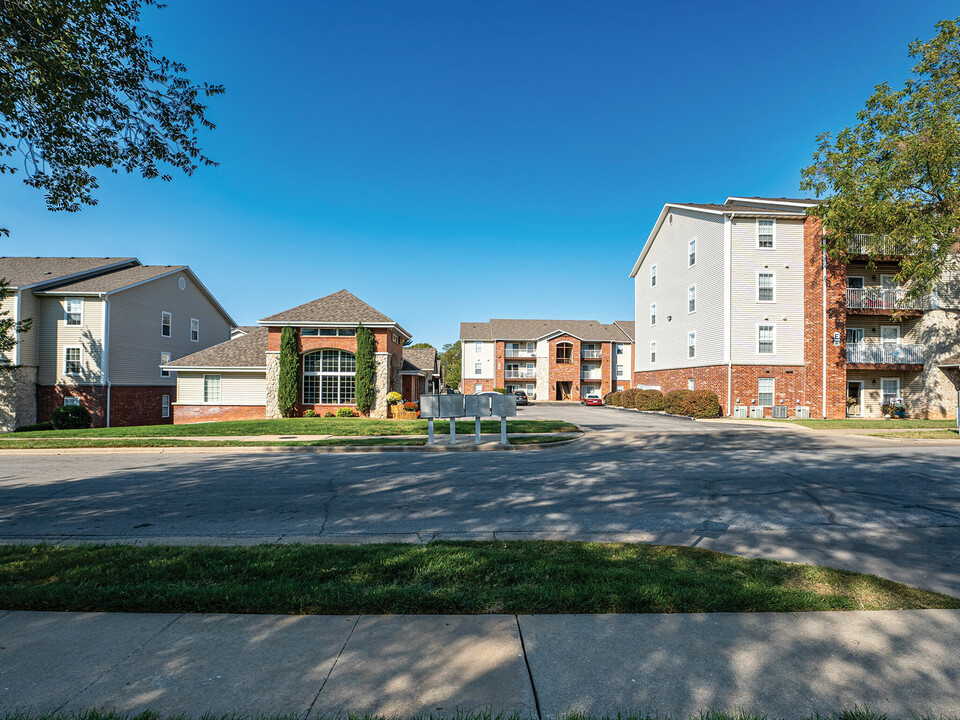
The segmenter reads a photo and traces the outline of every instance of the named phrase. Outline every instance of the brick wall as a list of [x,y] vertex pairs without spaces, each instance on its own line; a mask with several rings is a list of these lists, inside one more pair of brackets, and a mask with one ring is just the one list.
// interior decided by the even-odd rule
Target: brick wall
[[[171,424],[172,417],[162,418],[162,395],[170,395],[171,407],[176,397],[176,386],[127,386],[115,385],[110,388],[110,424],[115,427],[141,425]],[[104,427],[106,423],[107,392],[104,386],[58,385],[54,386],[37,386],[38,421],[49,421],[54,410],[63,405],[65,397],[80,397],[81,405],[89,409],[93,417],[93,427]]]
[[481,392],[493,391],[496,382],[492,379],[479,379],[466,378],[461,379],[460,392],[464,394],[474,394],[474,385],[479,384],[483,386]]
[[177,405],[172,408],[173,424],[184,424],[200,422],[248,420],[257,420],[266,418],[265,406],[189,405]]
[[[549,395],[548,400],[558,400],[557,389],[557,382],[570,382],[572,393],[570,399],[574,401],[580,401],[580,377],[581,367],[580,363],[581,347],[581,341],[569,335],[561,335],[549,341],[548,372],[549,382],[548,387]],[[571,363],[557,363],[557,344],[568,343],[572,345]]]

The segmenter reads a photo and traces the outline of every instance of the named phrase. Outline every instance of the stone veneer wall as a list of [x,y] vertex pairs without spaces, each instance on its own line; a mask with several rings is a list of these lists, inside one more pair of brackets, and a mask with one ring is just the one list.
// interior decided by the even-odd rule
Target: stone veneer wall
[[266,356],[266,368],[265,417],[274,419],[282,417],[279,407],[278,397],[279,377],[279,354],[268,352]]
[[[381,418],[387,418],[387,395],[391,390],[391,355],[387,353],[381,353],[377,352],[374,357],[375,361],[375,377],[374,400],[370,412],[370,417]],[[397,375],[399,379],[399,370],[397,370]]]
[[0,368],[0,431],[11,431],[18,426],[32,424],[37,421],[36,389],[37,373],[37,368],[29,366],[12,366]]

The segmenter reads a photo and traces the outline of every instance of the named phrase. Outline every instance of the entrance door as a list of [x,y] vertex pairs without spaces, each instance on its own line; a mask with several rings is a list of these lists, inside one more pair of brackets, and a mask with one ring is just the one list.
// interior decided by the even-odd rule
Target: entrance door
[[848,381],[847,386],[847,417],[860,417],[862,414],[862,381]]
[[558,381],[556,384],[556,399],[560,401],[566,401],[572,399],[572,382],[567,381],[567,382]]

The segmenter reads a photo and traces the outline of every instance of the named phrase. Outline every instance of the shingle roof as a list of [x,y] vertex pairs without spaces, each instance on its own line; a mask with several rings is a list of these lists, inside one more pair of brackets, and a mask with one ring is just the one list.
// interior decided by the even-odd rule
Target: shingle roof
[[782,197],[732,196],[744,200],[752,200],[760,202],[764,201],[790,203],[815,205],[820,204],[824,200],[816,198],[786,198]]
[[268,328],[256,327],[250,329],[249,333],[210,347],[198,352],[174,360],[166,364],[172,367],[225,367],[234,368],[251,367],[256,368],[265,367],[268,336]]
[[396,323],[388,317],[344,289],[340,291],[262,319],[260,323],[294,323],[298,322],[319,323],[327,322],[336,323]]
[[615,321],[615,324],[629,337],[631,341],[635,340],[635,321],[630,320],[628,321]]
[[679,202],[670,204],[696,208],[700,209],[727,212],[756,213],[778,213],[802,215],[805,214],[802,208],[794,208],[786,207],[775,209],[764,208],[752,205],[704,203],[698,203]]
[[943,367],[956,367],[960,366],[960,355],[954,355],[956,356],[949,357],[938,362],[938,366]]
[[155,265],[149,266],[140,265],[104,274],[51,288],[46,292],[59,293],[89,293],[112,292],[179,270],[186,269],[184,265],[171,266]]
[[409,364],[411,368],[428,372],[434,372],[436,368],[436,362],[437,352],[435,348],[403,348],[402,355],[403,358],[404,370],[409,369],[405,366]]
[[460,339],[465,340],[533,340],[558,332],[565,332],[587,341],[604,341],[623,342],[632,339],[614,324],[604,324],[594,320],[555,320],[533,319],[492,319],[485,323],[461,323]]
[[0,278],[6,278],[12,287],[23,287],[41,283],[53,282],[58,279],[91,272],[122,264],[139,264],[136,258],[94,257],[0,257]]

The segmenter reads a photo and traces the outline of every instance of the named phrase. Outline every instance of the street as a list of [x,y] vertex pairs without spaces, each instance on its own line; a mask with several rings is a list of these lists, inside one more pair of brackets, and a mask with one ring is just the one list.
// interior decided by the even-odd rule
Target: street
[[853,436],[835,437],[799,430],[728,425],[575,405],[536,405],[520,410],[520,418],[570,419],[589,432],[576,444],[539,451],[478,453],[234,454],[227,452],[110,454],[14,455],[4,457],[0,474],[0,542],[68,541],[207,543],[425,541],[433,539],[507,539],[620,540],[692,545],[742,554],[861,570],[939,591],[960,595],[960,492],[957,468],[958,448],[939,445],[914,445]]

